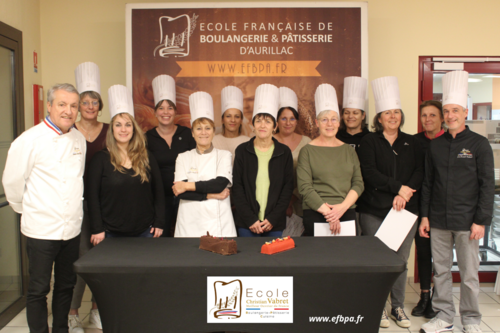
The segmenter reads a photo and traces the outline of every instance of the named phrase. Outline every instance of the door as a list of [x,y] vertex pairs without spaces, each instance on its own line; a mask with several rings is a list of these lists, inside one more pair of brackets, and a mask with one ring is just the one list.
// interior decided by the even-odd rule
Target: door
[[[487,137],[491,144],[495,160],[495,189],[494,214],[491,227],[486,227],[486,235],[480,242],[480,249],[481,259],[479,276],[481,282],[494,282],[500,265],[500,57],[437,57],[427,56],[419,58],[419,77],[420,81],[419,90],[419,102],[426,100],[442,100],[442,91],[441,80],[444,74],[452,70],[466,70],[469,74],[468,119],[466,123],[471,130]],[[453,270],[452,268],[454,281],[460,281],[455,260]],[[419,117],[418,121],[419,131],[423,131]]]
[[[11,143],[21,132],[24,128],[23,111],[22,56],[22,36],[20,32],[0,22],[0,175],[3,174],[8,151]],[[7,202],[2,184],[0,182],[0,329],[14,317],[24,306],[26,291],[25,285],[27,272],[24,266],[25,252],[22,245],[23,241],[20,231],[19,215],[14,212]]]

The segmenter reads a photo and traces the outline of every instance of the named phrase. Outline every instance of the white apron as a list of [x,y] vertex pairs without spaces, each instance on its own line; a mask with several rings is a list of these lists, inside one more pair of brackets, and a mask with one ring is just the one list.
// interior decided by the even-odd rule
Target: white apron
[[[237,235],[230,204],[230,196],[223,200],[212,199],[203,201],[180,200],[175,231],[174,237],[200,237],[208,232],[212,235],[219,237],[236,237]],[[186,181],[191,182],[204,181],[214,179],[220,176],[227,178],[232,186],[232,158],[230,152],[214,148],[209,154],[200,154],[194,149],[178,155],[176,162],[175,177],[174,181]]]

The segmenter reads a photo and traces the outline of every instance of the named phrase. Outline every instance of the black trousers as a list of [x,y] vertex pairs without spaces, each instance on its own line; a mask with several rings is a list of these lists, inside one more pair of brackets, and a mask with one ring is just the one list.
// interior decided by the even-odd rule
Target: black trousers
[[[303,236],[314,236],[314,223],[319,222],[323,222],[327,223],[326,220],[322,214],[316,211],[309,209],[305,209],[303,212],[303,216],[304,232]],[[356,220],[356,214],[355,209],[348,209],[340,219],[340,221]]]
[[430,238],[424,238],[420,236],[418,230],[415,237],[415,242],[417,254],[417,258],[418,272],[420,283],[420,289],[425,290],[431,290],[432,270],[433,270],[432,263],[432,258],[431,245]]
[[55,280],[52,301],[53,326],[52,333],[68,333],[68,316],[74,287],[76,283],[76,275],[73,270],[73,263],[78,259],[80,236],[74,238],[66,241],[60,240],[47,240],[27,238],[27,249],[29,261],[29,272],[30,278],[26,305],[28,325],[31,333],[49,333],[48,323],[47,296],[50,290],[50,283],[52,272],[52,268],[54,265],[54,274]]
[[165,196],[165,225],[163,231],[162,237],[173,237],[175,230],[176,221],[178,212],[179,198],[175,196]]

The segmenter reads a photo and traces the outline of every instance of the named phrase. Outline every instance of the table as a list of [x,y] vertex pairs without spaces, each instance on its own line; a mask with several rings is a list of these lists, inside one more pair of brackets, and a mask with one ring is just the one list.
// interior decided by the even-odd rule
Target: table
[[[224,256],[198,249],[200,239],[186,239],[164,238],[155,239],[135,238],[110,238],[105,240],[82,257],[74,265],[75,270],[87,282],[98,304],[104,333],[206,332],[225,331],[254,332],[363,332],[378,332],[382,311],[393,283],[406,267],[406,263],[376,237],[354,237],[294,238],[297,248],[271,256],[260,253],[260,246],[270,238],[237,238],[238,255]],[[207,324],[207,276],[293,276],[293,301],[294,305],[293,324]],[[361,315],[364,319],[357,324],[352,323],[310,322],[310,317],[332,317],[337,315],[356,316]]]

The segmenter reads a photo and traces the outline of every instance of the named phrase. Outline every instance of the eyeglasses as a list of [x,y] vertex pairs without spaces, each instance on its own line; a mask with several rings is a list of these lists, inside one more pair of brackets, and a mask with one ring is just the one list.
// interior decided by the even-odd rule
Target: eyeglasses
[[97,101],[87,102],[89,101],[83,101],[85,102],[81,102],[81,105],[85,107],[87,107],[91,105],[94,107],[98,107],[99,106],[99,102]]
[[330,122],[335,123],[339,122],[339,120],[335,118],[329,119],[327,118],[323,118],[319,121],[323,124],[328,124]]

